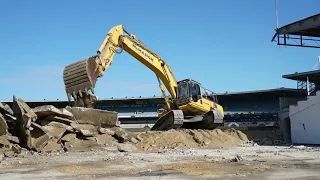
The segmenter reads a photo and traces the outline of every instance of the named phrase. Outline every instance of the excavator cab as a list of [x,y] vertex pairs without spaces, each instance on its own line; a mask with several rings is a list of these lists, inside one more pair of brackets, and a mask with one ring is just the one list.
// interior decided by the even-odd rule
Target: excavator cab
[[[200,83],[194,80],[190,79],[185,79],[178,82],[177,91],[177,97],[179,109],[184,110],[182,111],[188,112],[188,111],[193,114],[198,113],[198,114],[205,113],[215,108],[215,106],[217,102],[217,98],[215,94],[213,92],[209,91],[202,87]],[[201,109],[200,111],[198,110]]]
[[190,102],[197,102],[202,98],[201,89],[202,89],[201,84],[191,79],[185,79],[180,81],[176,84],[178,84],[177,89],[177,93],[178,105],[181,106],[189,103]]
[[158,111],[159,120],[157,122],[152,128],[152,130],[163,130],[172,128],[211,129],[222,125],[224,116],[223,109],[217,102],[217,96],[212,92],[202,87],[201,84],[194,80],[190,79],[185,79],[177,82],[177,87],[176,91],[178,108],[176,109],[174,108],[169,111],[162,109]]

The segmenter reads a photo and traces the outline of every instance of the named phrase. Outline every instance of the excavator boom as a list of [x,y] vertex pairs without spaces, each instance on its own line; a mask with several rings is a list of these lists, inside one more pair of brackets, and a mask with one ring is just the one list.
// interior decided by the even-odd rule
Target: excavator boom
[[[176,99],[176,95],[175,88],[177,84],[176,80],[167,63],[156,54],[151,51],[144,45],[133,35],[124,30],[123,25],[119,25],[112,28],[108,33],[98,50],[96,55],[66,66],[63,74],[66,92],[69,100],[74,99],[79,107],[80,106],[91,107],[94,102],[86,103],[91,99],[96,100],[95,92],[94,90],[97,79],[98,78],[103,76],[104,72],[112,63],[115,54],[122,52],[123,49],[150,69],[156,74],[157,78],[164,82],[164,85],[174,99]],[[162,93],[165,94],[161,84]],[[91,93],[88,93],[90,89]]]

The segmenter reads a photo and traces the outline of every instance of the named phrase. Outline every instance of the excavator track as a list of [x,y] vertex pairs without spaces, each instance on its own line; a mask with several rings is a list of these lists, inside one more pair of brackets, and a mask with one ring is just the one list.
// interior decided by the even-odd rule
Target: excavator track
[[[65,86],[65,89],[68,96],[69,101],[73,98],[78,106],[89,107],[96,101],[96,99],[94,95],[94,90],[98,75],[98,65],[96,62],[95,57],[90,57],[88,58],[87,58],[71,64],[65,67],[63,73],[63,78]],[[89,94],[89,90],[90,90],[93,95]]]
[[184,118],[183,111],[181,110],[171,110],[157,120],[157,121],[151,129],[151,130],[156,131],[160,131],[172,129],[176,129],[180,128],[183,124]]
[[181,128],[190,129],[214,129],[218,127],[223,126],[223,116],[221,112],[219,110],[215,109],[216,110],[212,110],[202,115],[199,115],[194,117],[190,119],[185,119],[183,124],[181,127]]

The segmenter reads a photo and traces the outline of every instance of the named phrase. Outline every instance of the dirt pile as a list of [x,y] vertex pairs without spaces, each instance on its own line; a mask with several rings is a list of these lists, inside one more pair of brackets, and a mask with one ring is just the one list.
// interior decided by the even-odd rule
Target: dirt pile
[[119,127],[119,123],[116,112],[105,111],[85,108],[78,108],[68,107],[59,109],[51,105],[40,106],[32,109],[20,98],[13,96],[13,102],[12,109],[6,104],[0,102],[0,152],[12,152],[19,154],[26,151],[47,152],[70,151],[85,151],[97,148],[118,151],[132,151],[137,149],[134,145],[138,143],[142,140],[133,133],[129,133]]
[[218,148],[236,146],[241,145],[249,141],[248,140],[247,136],[241,132],[233,129],[223,130],[218,129],[212,130],[191,130],[187,129],[181,130],[172,130],[166,131],[149,131],[138,134],[144,140],[137,144],[138,149],[148,151],[157,151],[163,149],[191,148]]

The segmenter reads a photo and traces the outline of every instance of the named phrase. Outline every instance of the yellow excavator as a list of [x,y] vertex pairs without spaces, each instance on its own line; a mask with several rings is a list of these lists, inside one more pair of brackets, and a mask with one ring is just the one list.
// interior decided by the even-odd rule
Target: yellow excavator
[[[123,25],[117,25],[109,31],[98,50],[96,55],[87,58],[71,64],[65,67],[63,73],[65,89],[70,103],[73,97],[76,106],[91,108],[98,99],[95,93],[94,89],[98,78],[103,76],[106,69],[112,64],[115,54],[120,53],[124,50],[152,71],[154,72],[158,80],[160,89],[165,100],[165,107],[158,110],[158,114],[159,118],[151,130],[164,130],[181,128],[196,129],[213,129],[223,124],[224,112],[223,107],[218,104],[216,94],[202,87],[201,84],[191,79],[186,79],[177,81],[168,64],[159,56],[146,47],[135,35],[129,33],[125,30]],[[170,95],[170,97],[167,96],[164,87],[166,88]]]

